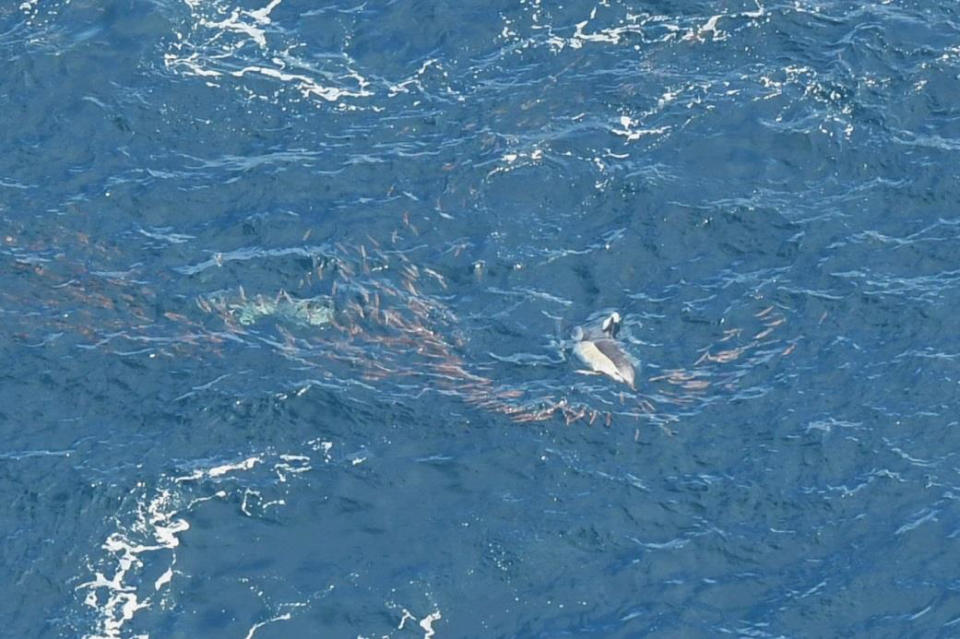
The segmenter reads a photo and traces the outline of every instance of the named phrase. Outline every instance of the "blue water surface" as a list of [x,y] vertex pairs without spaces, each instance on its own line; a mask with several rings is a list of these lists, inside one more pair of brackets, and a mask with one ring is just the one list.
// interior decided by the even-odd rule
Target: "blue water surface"
[[[196,0],[26,0],[0,6],[0,535],[0,635],[14,637],[109,639],[359,637],[960,637],[960,441],[957,362],[960,357],[960,7],[934,0],[661,2]],[[571,352],[570,328],[599,322],[616,310],[624,319],[619,341],[637,368],[637,389],[584,371]]]

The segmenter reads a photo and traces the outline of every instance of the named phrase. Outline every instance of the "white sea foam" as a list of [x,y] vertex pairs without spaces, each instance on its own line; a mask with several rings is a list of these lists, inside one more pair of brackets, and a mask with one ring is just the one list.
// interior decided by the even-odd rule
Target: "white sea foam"
[[179,516],[176,496],[168,489],[162,489],[145,502],[138,501],[134,519],[131,525],[108,536],[102,547],[114,560],[111,573],[95,570],[93,578],[78,585],[76,590],[87,590],[83,602],[98,612],[97,628],[84,635],[85,639],[119,639],[126,624],[140,611],[151,606],[154,599],[133,585],[131,577],[144,568],[146,554],[156,554],[166,550],[169,562],[166,569],[154,582],[154,590],[159,591],[171,582],[176,558],[174,550],[179,544],[179,535],[189,529],[189,523]]
[[[252,10],[234,6],[230,0],[219,0],[207,3],[196,0],[183,0],[190,11],[189,22],[180,26],[163,58],[165,68],[180,75],[216,79],[207,86],[229,88],[229,77],[240,83],[232,86],[250,96],[274,102],[281,98],[274,88],[264,92],[262,85],[246,81],[253,78],[275,82],[281,89],[289,88],[302,100],[319,99],[327,103],[340,101],[346,98],[365,98],[373,95],[366,78],[355,69],[349,57],[344,52],[323,52],[309,51],[304,43],[293,38],[292,31],[274,23],[272,12],[281,5],[282,0],[272,0],[261,8]],[[313,61],[318,53],[324,54],[324,67],[318,69]]]
[[420,627],[424,632],[424,639],[432,639],[436,632],[432,627],[435,622],[443,618],[439,610],[433,612],[418,620],[417,617],[408,610],[404,608],[402,614],[397,630],[403,630],[407,621],[416,621]]
[[671,127],[667,126],[654,127],[650,128],[641,128],[636,125],[640,124],[628,116],[625,115],[620,117],[620,124],[622,128],[612,128],[611,132],[617,135],[625,137],[629,141],[635,141],[645,136],[649,136],[662,135],[670,131]]
[[[263,466],[263,473],[277,477],[272,485],[278,488],[286,484],[290,476],[305,473],[311,469],[313,461],[307,454],[253,454],[238,461],[200,467],[186,474],[160,478],[157,487],[152,489],[141,483],[130,494],[133,504],[131,511],[116,516],[117,529],[108,534],[101,546],[103,557],[91,556],[90,575],[76,586],[84,604],[97,612],[95,626],[82,635],[84,639],[120,639],[132,636],[127,627],[140,611],[158,606],[174,587],[180,574],[177,568],[178,552],[182,535],[191,529],[190,516],[199,505],[214,500],[241,499],[240,511],[249,517],[259,516],[268,508],[285,506],[286,500],[282,497],[265,498],[262,491],[246,487],[237,480]],[[248,636],[252,635],[265,624],[290,618],[288,612],[251,627]],[[332,443],[324,442],[318,446],[329,462]],[[136,635],[137,639],[148,639],[150,634]]]

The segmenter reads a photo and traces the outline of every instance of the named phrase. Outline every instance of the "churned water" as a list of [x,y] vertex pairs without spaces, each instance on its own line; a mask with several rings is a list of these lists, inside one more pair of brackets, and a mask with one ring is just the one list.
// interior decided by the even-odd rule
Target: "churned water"
[[[270,639],[296,637],[960,637],[960,370],[960,7],[931,0],[669,2],[186,0],[25,0],[0,6],[0,499],[0,635],[13,637]],[[616,310],[624,319],[619,343],[637,367],[637,389],[584,371],[571,352],[571,328],[595,325]]]

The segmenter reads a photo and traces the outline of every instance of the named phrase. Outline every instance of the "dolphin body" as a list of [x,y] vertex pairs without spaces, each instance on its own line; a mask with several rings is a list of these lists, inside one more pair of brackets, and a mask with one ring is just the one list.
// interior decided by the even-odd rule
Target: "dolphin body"
[[616,338],[621,322],[621,316],[615,311],[601,323],[599,329],[595,327],[586,330],[579,326],[574,328],[571,336],[574,341],[573,352],[592,372],[606,375],[614,380],[628,385],[631,389],[635,389],[635,370],[631,359],[621,347]]

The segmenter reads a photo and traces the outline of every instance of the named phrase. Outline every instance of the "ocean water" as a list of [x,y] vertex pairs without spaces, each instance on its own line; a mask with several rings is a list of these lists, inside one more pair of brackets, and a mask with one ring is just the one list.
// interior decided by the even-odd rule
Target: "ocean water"
[[[6,637],[129,639],[696,637],[960,637],[960,370],[960,7],[932,0],[663,2],[500,0],[480,2],[254,0],[13,0],[0,7],[0,553],[0,634]],[[584,371],[571,352],[570,330],[616,311],[624,318],[619,340],[637,367],[637,389]]]

